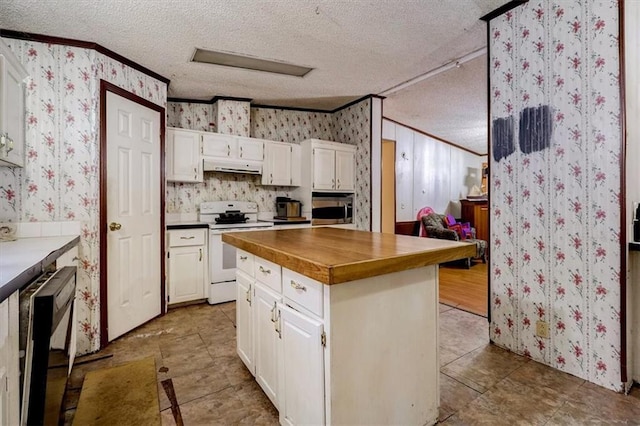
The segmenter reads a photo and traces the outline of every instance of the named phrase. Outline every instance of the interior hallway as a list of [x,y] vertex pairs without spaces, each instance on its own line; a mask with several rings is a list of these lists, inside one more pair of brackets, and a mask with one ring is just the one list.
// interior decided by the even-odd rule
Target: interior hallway
[[[640,392],[637,388],[628,396],[621,395],[488,344],[487,319],[440,304],[441,422],[446,425],[505,424],[575,425],[594,424],[640,424]],[[148,356],[155,356],[160,406],[163,425],[178,425],[171,409],[171,403],[161,383],[170,379],[175,391],[179,412],[174,410],[186,425],[229,425],[233,424],[278,425],[278,413],[235,353],[235,302],[213,306],[202,304],[173,309],[165,316],[154,320],[118,339],[98,354],[110,357],[75,366],[72,372],[67,399],[66,424],[71,424],[80,389],[86,373],[94,369],[107,367]]]

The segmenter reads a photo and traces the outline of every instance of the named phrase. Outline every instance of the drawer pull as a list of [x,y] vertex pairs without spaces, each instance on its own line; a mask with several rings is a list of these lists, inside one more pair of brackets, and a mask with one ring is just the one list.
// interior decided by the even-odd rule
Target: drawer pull
[[179,238],[185,240],[190,240],[195,238],[195,236],[191,236],[187,237],[182,236],[182,237]]
[[296,281],[291,280],[290,283],[292,288],[306,292],[307,290],[306,286],[300,284],[295,282]]
[[265,269],[261,266],[259,266],[260,273],[261,272],[266,274],[270,274],[271,272],[271,270],[269,269]]
[[240,256],[240,260],[243,261],[247,260],[249,258],[246,256]]

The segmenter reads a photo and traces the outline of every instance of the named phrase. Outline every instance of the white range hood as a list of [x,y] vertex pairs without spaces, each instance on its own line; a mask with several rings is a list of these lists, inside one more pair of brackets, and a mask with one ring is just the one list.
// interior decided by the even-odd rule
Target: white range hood
[[223,159],[212,157],[203,157],[203,171],[211,171],[233,173],[255,174],[260,175],[262,174],[262,162],[257,162],[228,159]]

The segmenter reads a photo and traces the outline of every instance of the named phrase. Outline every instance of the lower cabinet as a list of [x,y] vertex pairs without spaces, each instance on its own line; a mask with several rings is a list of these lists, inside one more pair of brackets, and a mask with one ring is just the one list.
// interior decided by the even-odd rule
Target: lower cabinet
[[168,286],[169,304],[192,301],[205,298],[205,291],[208,279],[208,258],[206,240],[207,229],[192,229],[168,230],[169,249],[168,270]]
[[241,271],[237,270],[236,273],[237,295],[236,302],[236,322],[237,344],[237,353],[250,372],[255,375],[253,339],[252,300],[253,295],[254,279]]
[[[253,269],[246,267],[236,271],[237,292],[236,311],[237,353],[265,393],[279,411],[281,424],[325,424],[323,323],[321,318],[315,316],[317,300],[308,305],[286,297],[291,291],[323,297],[312,291],[313,286],[307,285],[301,280],[291,281],[283,272],[281,267],[238,249],[237,256],[243,256],[246,265],[251,265]],[[282,291],[282,279],[297,287]],[[300,306],[300,310],[293,309],[287,302]],[[301,310],[309,310],[305,314]]]
[[316,424],[324,424],[325,399],[324,386],[324,348],[322,343],[323,323],[299,312],[286,305],[281,303],[278,308],[279,313],[281,341],[279,350],[280,380],[280,403],[279,410],[280,424],[287,425]]
[[255,373],[256,380],[275,407],[279,408],[278,395],[278,347],[280,334],[278,322],[278,313],[277,306],[283,297],[256,281],[254,289],[253,310]]

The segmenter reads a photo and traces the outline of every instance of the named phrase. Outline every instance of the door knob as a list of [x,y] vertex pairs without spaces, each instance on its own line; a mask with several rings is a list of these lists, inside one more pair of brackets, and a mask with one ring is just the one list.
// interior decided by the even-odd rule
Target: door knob
[[109,225],[110,230],[113,231],[120,230],[121,228],[121,224],[119,223],[111,222]]

